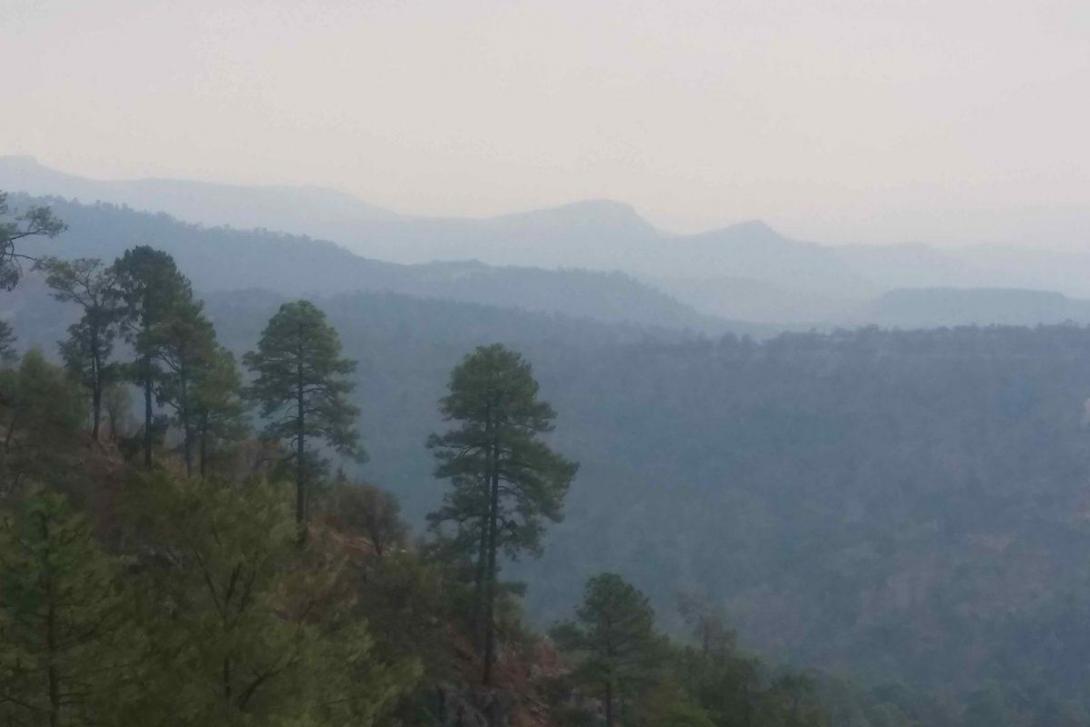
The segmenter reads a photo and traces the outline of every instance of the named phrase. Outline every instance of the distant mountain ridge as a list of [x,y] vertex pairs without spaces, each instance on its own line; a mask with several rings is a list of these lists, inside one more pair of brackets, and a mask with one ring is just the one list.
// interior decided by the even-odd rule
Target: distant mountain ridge
[[45,166],[30,156],[0,156],[0,188],[40,196],[56,196],[90,202],[104,202],[128,206],[146,212],[165,212],[184,220],[213,226],[224,225],[245,228],[266,228],[303,234],[305,230],[295,229],[300,211],[310,214],[318,214],[336,224],[365,220],[397,219],[395,213],[366,203],[351,195],[331,189],[311,186],[249,186],[175,179],[150,178],[130,180],[95,180],[61,172]]
[[[924,244],[835,246],[793,240],[757,219],[698,234],[676,235],[656,229],[629,205],[605,199],[585,200],[550,208],[480,219],[428,217],[396,214],[336,191],[312,187],[250,187],[177,180],[99,181],[56,172],[27,157],[0,157],[0,189],[61,196],[88,202],[101,200],[150,212],[162,211],[189,222],[246,229],[260,228],[333,241],[365,258],[409,265],[442,262],[447,274],[468,259],[489,265],[519,268],[526,277],[530,268],[624,272],[707,316],[785,326],[827,326],[882,322],[890,310],[877,304],[885,293],[900,289],[980,288],[1055,291],[1073,298],[1090,298],[1090,252],[1059,252],[993,247],[938,249]],[[1006,297],[1002,316],[977,307],[974,322],[1056,322],[1051,308],[1044,318],[1034,318],[1042,309],[1026,297]],[[938,326],[940,320],[926,318],[927,305],[919,294],[900,301],[902,311],[893,318]],[[903,308],[913,300],[923,305],[917,316]]]
[[201,292],[263,289],[290,296],[364,292],[384,292],[553,313],[607,322],[714,333],[726,331],[757,332],[759,327],[730,322],[702,314],[662,292],[621,273],[580,270],[548,270],[520,267],[496,267],[473,261],[403,265],[364,258],[330,242],[262,230],[215,229],[181,222],[164,213],[150,214],[103,203],[86,205],[57,198],[33,198],[15,194],[10,201],[17,207],[46,203],[68,224],[68,230],[54,240],[34,241],[34,253],[67,257],[97,257],[109,261],[133,245],[149,244],[169,252]]
[[696,235],[675,235],[658,231],[629,205],[605,199],[579,201],[557,207],[478,219],[397,215],[338,192],[310,187],[250,187],[178,180],[99,181],[62,173],[45,167],[29,157],[0,157],[0,189],[125,205],[141,211],[165,212],[188,222],[246,228],[265,228],[331,240],[365,257],[403,263],[478,259],[488,264],[554,268],[569,267],[621,271],[650,278],[666,274],[681,275],[753,277],[752,273],[782,285],[799,285],[806,289],[843,290],[846,286],[870,292],[869,287],[831,252],[820,246],[789,240],[757,220]]
[[1090,300],[1071,298],[1055,292],[1020,289],[986,288],[930,288],[926,289],[899,289],[888,292],[859,309],[855,314],[859,322],[899,328],[925,328],[938,326],[997,325],[1030,326],[1067,323],[1090,324]]

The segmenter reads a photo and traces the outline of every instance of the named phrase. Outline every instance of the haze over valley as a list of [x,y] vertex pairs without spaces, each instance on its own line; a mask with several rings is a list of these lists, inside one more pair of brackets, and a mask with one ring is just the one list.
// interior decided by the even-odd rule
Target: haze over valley
[[0,725],[33,727],[1090,727],[1090,95],[1090,12],[1084,2],[727,1],[358,3],[233,0],[57,2],[0,2],[0,52],[10,109],[0,117]]

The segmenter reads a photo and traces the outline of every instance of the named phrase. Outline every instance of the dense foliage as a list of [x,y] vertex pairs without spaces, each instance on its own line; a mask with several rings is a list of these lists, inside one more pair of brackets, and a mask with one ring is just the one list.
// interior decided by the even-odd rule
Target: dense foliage
[[[417,445],[441,424],[432,405],[443,393],[443,375],[465,352],[495,337],[533,359],[543,395],[562,415],[552,444],[581,463],[580,484],[568,496],[566,521],[551,529],[542,560],[513,565],[509,572],[531,583],[529,610],[541,626],[567,614],[588,576],[603,570],[620,572],[648,594],[672,633],[682,629],[672,607],[678,590],[701,592],[727,607],[744,644],[781,658],[880,685],[895,714],[933,724],[959,724],[960,705],[1000,703],[1034,719],[1058,710],[1085,710],[1080,645],[1090,636],[1079,614],[1086,592],[1084,489],[1090,465],[1084,403],[1090,392],[1090,333],[1080,327],[942,329],[912,332],[863,331],[786,335],[762,343],[743,339],[659,341],[615,329],[493,309],[373,295],[339,297],[328,305],[349,355],[360,360],[360,396],[369,402],[360,425],[373,459],[364,472],[398,492],[411,519],[419,523],[440,496]],[[278,299],[239,295],[218,298],[211,307],[241,347],[255,334],[244,318],[266,316]]]

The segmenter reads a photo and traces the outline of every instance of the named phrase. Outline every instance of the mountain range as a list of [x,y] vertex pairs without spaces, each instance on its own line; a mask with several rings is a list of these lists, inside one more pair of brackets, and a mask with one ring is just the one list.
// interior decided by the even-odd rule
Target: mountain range
[[[413,277],[413,285],[381,283],[393,290],[444,297],[450,286],[475,289],[471,301],[496,302],[479,291],[490,286],[521,286],[550,278],[546,271],[561,271],[573,278],[590,272],[622,272],[630,289],[639,281],[645,296],[665,293],[681,305],[663,319],[656,313],[652,322],[706,328],[712,318],[791,327],[827,327],[862,324],[910,326],[1018,321],[1043,323],[1085,319],[1080,300],[1041,306],[1042,294],[1053,293],[1075,298],[1090,297],[1090,252],[984,246],[948,249],[916,244],[881,246],[820,244],[790,239],[758,220],[697,234],[679,235],[656,229],[629,205],[609,200],[586,200],[558,207],[480,219],[427,217],[394,213],[338,191],[316,187],[230,185],[172,179],[94,180],[55,171],[26,156],[0,157],[0,189],[88,202],[105,202],[151,213],[164,212],[184,222],[210,227],[270,230],[329,241],[378,267],[378,261],[416,267],[385,267],[383,277]],[[361,276],[357,289],[376,289],[355,263],[340,271],[340,277]],[[561,297],[526,307],[581,314],[565,307]],[[608,320],[646,321],[638,306],[626,315],[609,314]],[[993,307],[981,305],[977,288],[984,288]],[[613,309],[630,309],[624,296],[614,300]],[[896,312],[886,296],[895,291]],[[294,238],[279,236],[290,247]],[[542,290],[544,299],[557,291]]]
[[[287,296],[319,296],[355,292],[384,292],[460,302],[486,304],[659,329],[687,330],[715,335],[726,331],[759,334],[763,327],[703,315],[666,294],[619,272],[491,266],[475,261],[447,262],[407,265],[364,258],[330,242],[260,229],[209,228],[182,222],[163,213],[153,214],[102,203],[86,205],[54,197],[31,197],[15,193],[9,200],[16,209],[47,203],[69,228],[55,239],[34,241],[32,254],[65,257],[94,257],[109,261],[135,245],[148,244],[168,252],[202,293],[253,289],[271,291]],[[25,295],[7,301],[25,301]]]

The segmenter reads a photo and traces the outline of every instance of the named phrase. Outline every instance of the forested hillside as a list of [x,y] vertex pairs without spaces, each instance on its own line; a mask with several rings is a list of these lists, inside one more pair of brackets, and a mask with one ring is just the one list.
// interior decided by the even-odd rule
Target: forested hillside
[[[438,491],[414,448],[437,422],[430,404],[441,392],[439,373],[475,344],[496,339],[518,347],[534,360],[546,397],[562,412],[555,442],[582,463],[565,521],[550,534],[545,557],[517,570],[533,586],[527,604],[542,624],[566,611],[585,576],[602,569],[619,570],[665,607],[679,591],[698,591],[725,605],[744,643],[782,658],[879,683],[896,683],[949,695],[961,704],[987,698],[986,685],[1001,684],[1005,709],[1037,715],[1084,699],[1081,655],[1087,577],[1086,483],[1090,464],[1085,402],[1090,395],[1090,332],[1083,328],[972,328],[904,333],[868,330],[830,335],[786,335],[761,344],[735,338],[675,342],[608,340],[597,332],[515,323],[511,313],[367,296],[330,300],[329,309],[360,369],[364,430],[373,458],[363,471],[392,487],[417,519]],[[211,310],[224,320],[246,320],[240,300],[215,300]],[[269,300],[251,316],[256,324],[273,303]]]
[[339,331],[313,302],[298,299],[276,305],[253,344],[239,359],[226,348],[202,301],[170,255],[146,245],[131,247],[113,261],[37,257],[24,251],[27,239],[57,236],[65,226],[44,206],[10,212],[0,193],[0,278],[7,293],[27,283],[20,263],[32,261],[54,300],[75,312],[58,347],[63,366],[50,363],[38,347],[17,355],[18,326],[0,324],[0,643],[0,719],[9,725],[104,725],[459,726],[660,725],[773,724],[826,725],[836,713],[868,714],[886,709],[879,696],[848,691],[803,673],[771,668],[738,648],[719,608],[704,598],[685,596],[678,603],[694,645],[673,641],[661,632],[648,598],[621,575],[603,572],[587,580],[581,605],[546,638],[523,623],[519,601],[526,588],[504,577],[504,558],[541,554],[547,527],[563,519],[566,495],[580,466],[546,441],[558,414],[540,394],[532,365],[522,354],[499,343],[474,348],[453,365],[436,408],[443,418],[416,457],[431,460],[446,492],[432,502],[427,536],[413,539],[393,495],[346,472],[346,465],[367,461],[354,401],[358,361],[344,356]]
[[[1090,330],[1078,326],[962,328],[899,332],[865,329],[827,334],[786,334],[760,342],[732,336],[715,338],[383,292],[314,296],[355,367],[350,378],[359,431],[370,460],[333,459],[334,467],[389,489],[401,500],[409,523],[419,534],[448,491],[423,443],[447,425],[435,403],[446,393],[449,372],[479,345],[499,343],[523,354],[556,414],[556,429],[543,440],[581,466],[564,500],[565,518],[542,532],[543,556],[504,565],[504,572],[525,582],[529,620],[541,628],[571,616],[589,577],[612,571],[650,598],[659,627],[681,638],[690,628],[675,606],[679,593],[724,611],[743,646],[786,662],[853,680],[856,689],[820,677],[823,708],[850,724],[988,725],[1084,724],[1088,708],[1084,646],[1090,639],[1087,503]],[[267,323],[289,299],[280,293],[254,290],[208,294],[202,309],[223,344],[238,356],[257,347]],[[22,345],[62,340],[79,310],[46,297],[42,278],[30,276],[5,298]],[[140,424],[115,404],[112,411],[129,437],[139,437]],[[577,626],[556,636],[577,653],[586,636]],[[176,433],[161,457],[178,458]],[[44,364],[23,361],[31,378]]]
[[[475,345],[499,339],[532,358],[546,396],[561,412],[555,443],[582,463],[570,495],[567,519],[550,532],[543,560],[522,562],[515,571],[530,585],[527,604],[537,623],[546,624],[568,611],[585,577],[602,569],[619,571],[651,595],[669,625],[680,627],[670,608],[678,591],[698,592],[725,606],[746,645],[791,661],[872,682],[948,694],[959,705],[988,697],[987,684],[1001,684],[1002,708],[1038,715],[1067,701],[1083,702],[1079,638],[1051,639],[1046,634],[1090,634],[1082,625],[1089,571],[1082,554],[1090,543],[1083,516],[1088,457],[1084,402],[1090,394],[1090,332],[1076,327],[968,329],[910,333],[864,332],[784,336],[762,344],[741,340],[642,341],[636,332],[495,309],[365,294],[324,301],[358,368],[362,431],[371,459],[361,472],[395,491],[418,528],[442,491],[419,447],[440,422],[433,403],[442,393],[444,372]],[[209,299],[209,310],[226,342],[240,351],[251,345],[280,300],[275,295],[227,294]]]
[[0,125],[0,727],[1090,727],[1090,1],[495,0],[444,2],[241,0],[0,0],[0,59],[7,102]]

